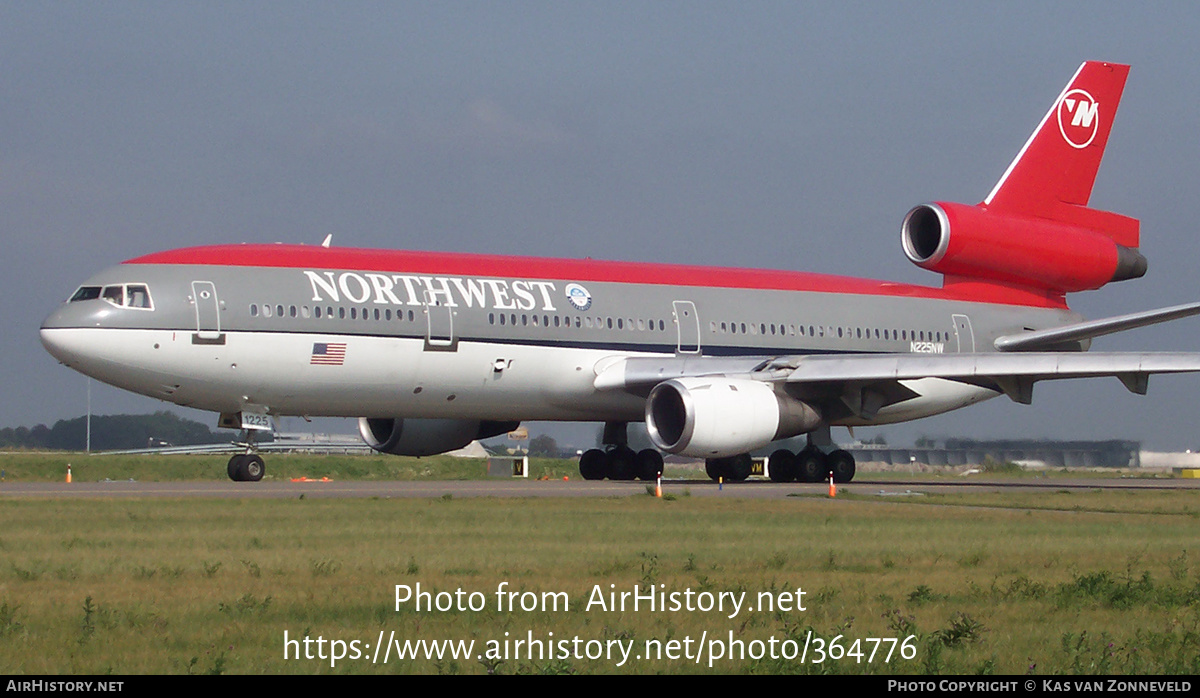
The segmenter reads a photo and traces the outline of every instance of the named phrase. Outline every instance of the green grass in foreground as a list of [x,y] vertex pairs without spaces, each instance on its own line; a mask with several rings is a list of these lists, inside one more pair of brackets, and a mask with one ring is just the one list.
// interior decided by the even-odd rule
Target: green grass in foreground
[[[1194,492],[1017,493],[1002,495],[1002,507],[980,495],[895,499],[865,497],[752,500],[687,497],[536,500],[455,499],[409,500],[0,500],[0,673],[412,673],[736,672],[769,673],[1200,673],[1200,582]],[[636,658],[650,640],[685,642],[741,640],[747,655],[757,652],[752,641],[803,644],[810,634],[847,651],[855,639],[914,636],[915,657],[863,662],[850,657],[821,662],[763,658],[701,659]],[[509,657],[397,661],[284,659],[284,634],[376,644],[380,631],[402,640],[474,641],[477,656],[489,641],[509,641]],[[747,603],[803,588],[806,611],[674,612],[584,610],[597,585],[601,592],[654,588],[667,592],[747,592]],[[635,643],[630,660],[513,657],[511,642],[532,638]],[[419,584],[424,592],[481,592],[484,610],[416,612],[411,602],[395,609],[394,586]],[[565,593],[570,610],[498,611],[494,591],[505,581],[514,592]]]
[[[4,471],[5,481],[63,481],[70,463],[75,482],[132,479],[145,482],[194,480],[228,480],[226,468],[230,455],[92,455],[76,452],[12,452],[0,454],[0,470]],[[487,478],[486,461],[445,456],[419,458],[382,455],[324,455],[263,453],[267,465],[266,480],[285,480],[301,477],[319,478],[328,477],[338,480],[466,480]],[[573,461],[534,458],[530,460],[530,476],[575,477],[579,470]]]

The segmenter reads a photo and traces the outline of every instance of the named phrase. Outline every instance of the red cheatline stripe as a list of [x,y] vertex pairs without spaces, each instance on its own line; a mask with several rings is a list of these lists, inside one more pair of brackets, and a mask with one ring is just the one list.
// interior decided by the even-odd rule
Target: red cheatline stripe
[[1066,308],[1063,299],[993,284],[965,284],[957,288],[937,288],[830,275],[774,270],[710,267],[629,262],[470,254],[318,247],[314,246],[245,244],[196,247],[159,252],[128,260],[125,264],[208,265],[378,272],[594,282],[604,282],[765,290],[785,290],[971,301],[1045,307]]

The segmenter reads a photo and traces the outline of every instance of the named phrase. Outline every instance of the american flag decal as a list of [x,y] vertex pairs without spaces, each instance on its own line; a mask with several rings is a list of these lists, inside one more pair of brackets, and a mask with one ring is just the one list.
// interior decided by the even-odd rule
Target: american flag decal
[[310,365],[343,365],[346,352],[346,343],[314,343],[310,361]]

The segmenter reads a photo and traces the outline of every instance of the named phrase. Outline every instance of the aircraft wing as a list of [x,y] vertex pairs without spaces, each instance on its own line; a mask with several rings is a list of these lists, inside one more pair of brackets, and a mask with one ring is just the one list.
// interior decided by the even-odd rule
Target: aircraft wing
[[632,357],[613,362],[598,372],[594,385],[599,389],[621,389],[637,392],[647,391],[660,382],[674,378],[718,375],[789,384],[789,388],[837,390],[877,386],[877,392],[894,394],[886,403],[899,401],[903,395],[886,387],[904,380],[939,378],[969,383],[1003,392],[1015,401],[1028,404],[1032,397],[1032,385],[1039,380],[1116,376],[1132,393],[1145,394],[1149,374],[1160,373],[1200,372],[1200,353],[1178,352],[1088,352],[1022,352],[1016,353],[932,354],[850,354],[731,358],[709,357]]

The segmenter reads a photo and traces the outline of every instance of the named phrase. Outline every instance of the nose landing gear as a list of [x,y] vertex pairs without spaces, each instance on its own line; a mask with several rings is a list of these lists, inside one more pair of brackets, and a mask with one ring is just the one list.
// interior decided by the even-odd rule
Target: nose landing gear
[[246,481],[255,482],[260,481],[265,473],[265,462],[259,455],[251,453],[235,455],[228,461],[227,473],[232,481]]
[[265,473],[265,463],[262,457],[257,454],[254,439],[254,430],[245,430],[245,442],[237,445],[246,448],[246,453],[233,455],[227,464],[227,474],[231,480],[242,482],[256,482],[261,480]]

